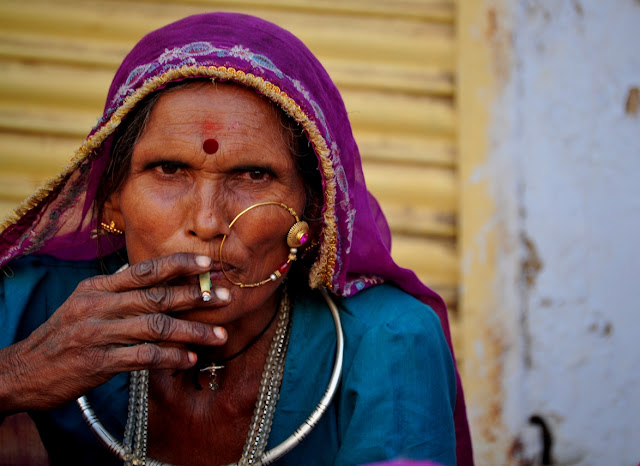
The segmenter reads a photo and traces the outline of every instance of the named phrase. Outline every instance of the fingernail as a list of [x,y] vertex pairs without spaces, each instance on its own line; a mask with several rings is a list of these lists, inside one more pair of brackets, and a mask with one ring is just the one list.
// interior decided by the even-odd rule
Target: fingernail
[[188,358],[189,362],[193,364],[197,362],[197,357],[196,353],[189,351],[188,354]]
[[226,331],[221,327],[214,327],[214,334],[220,339],[224,339],[226,336]]
[[229,299],[229,290],[225,288],[220,287],[216,287],[214,291],[217,298],[222,301],[228,301]]
[[195,259],[196,263],[201,267],[209,267],[211,264],[212,260],[210,257],[202,255],[198,255]]

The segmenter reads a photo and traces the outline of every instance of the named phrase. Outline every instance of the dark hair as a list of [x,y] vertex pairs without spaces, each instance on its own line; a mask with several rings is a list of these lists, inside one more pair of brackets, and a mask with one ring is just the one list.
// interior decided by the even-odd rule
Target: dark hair
[[105,169],[99,181],[94,202],[94,215],[98,222],[102,222],[105,204],[112,194],[116,192],[123,184],[128,174],[134,147],[144,131],[149,120],[152,109],[162,93],[158,92],[149,96],[131,111],[114,132],[111,149]]
[[[162,95],[197,83],[212,83],[208,80],[195,78],[170,84],[165,88],[146,97],[131,111],[114,132],[110,155],[105,170],[100,178],[94,204],[94,215],[98,222],[102,221],[105,204],[111,195],[121,187],[128,175],[134,148],[139,139],[142,135],[149,121],[152,109]],[[300,125],[272,103],[275,117],[280,119],[283,136],[305,185],[305,206],[300,218],[307,221],[312,227],[320,222],[323,202],[322,182],[317,160],[312,146]],[[311,253],[312,247],[308,249],[303,261],[309,268],[314,260],[315,253]]]

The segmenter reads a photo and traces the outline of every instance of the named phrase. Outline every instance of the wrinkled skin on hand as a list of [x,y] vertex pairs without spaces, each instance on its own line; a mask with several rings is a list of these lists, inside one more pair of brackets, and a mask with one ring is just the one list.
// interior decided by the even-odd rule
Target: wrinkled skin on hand
[[217,325],[178,319],[167,314],[192,309],[215,309],[228,304],[213,295],[211,301],[204,303],[197,282],[173,285],[169,283],[176,278],[194,276],[208,270],[211,264],[211,258],[185,253],[171,255],[144,261],[111,276],[96,276],[83,281],[51,318],[24,340],[0,352],[0,372],[4,374],[2,382],[11,394],[0,401],[5,414],[27,410],[49,410],[68,402],[110,379],[117,373],[145,369],[188,369],[196,363],[196,356],[185,345],[219,346],[226,342],[226,331]]

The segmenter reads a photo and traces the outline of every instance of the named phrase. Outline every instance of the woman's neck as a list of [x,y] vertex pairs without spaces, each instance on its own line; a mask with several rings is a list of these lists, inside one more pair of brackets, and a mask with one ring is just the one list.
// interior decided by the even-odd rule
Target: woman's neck
[[[219,387],[213,392],[208,386],[209,374],[193,369],[175,374],[170,371],[155,371],[150,374],[149,393],[149,444],[148,456],[175,464],[190,457],[190,464],[198,464],[202,458],[202,464],[227,464],[237,461],[241,456],[255,407],[269,349],[277,327],[273,324],[256,343],[244,353],[226,364],[218,376]],[[201,388],[194,384],[195,376]]]
[[[246,441],[263,376],[264,369],[272,343],[277,332],[281,298],[279,292],[275,294],[257,309],[232,322],[225,324],[228,335],[227,344],[219,348],[192,348],[199,356],[199,363],[188,371],[154,371],[150,373],[149,392],[149,419],[148,456],[167,462],[179,462],[190,457],[190,464],[228,464],[239,459]],[[208,387],[212,377],[208,370],[201,373],[200,369],[211,365],[224,366],[215,371],[217,387],[213,391]]]

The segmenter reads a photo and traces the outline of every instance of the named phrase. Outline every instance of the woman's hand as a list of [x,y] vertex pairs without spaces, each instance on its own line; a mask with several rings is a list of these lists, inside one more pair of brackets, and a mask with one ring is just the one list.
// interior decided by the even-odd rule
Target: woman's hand
[[177,319],[166,314],[196,308],[215,308],[227,304],[212,294],[212,300],[206,303],[202,300],[197,282],[185,285],[165,285],[178,277],[194,276],[209,270],[212,261],[209,257],[182,253],[142,262],[113,275],[92,277],[81,282],[62,306],[41,326],[26,339],[0,351],[0,412],[6,414],[29,410],[48,410],[70,401],[108,380],[117,373],[145,369],[188,369],[196,363],[196,355],[186,349],[185,344],[216,346],[226,343],[226,330],[214,325]]

